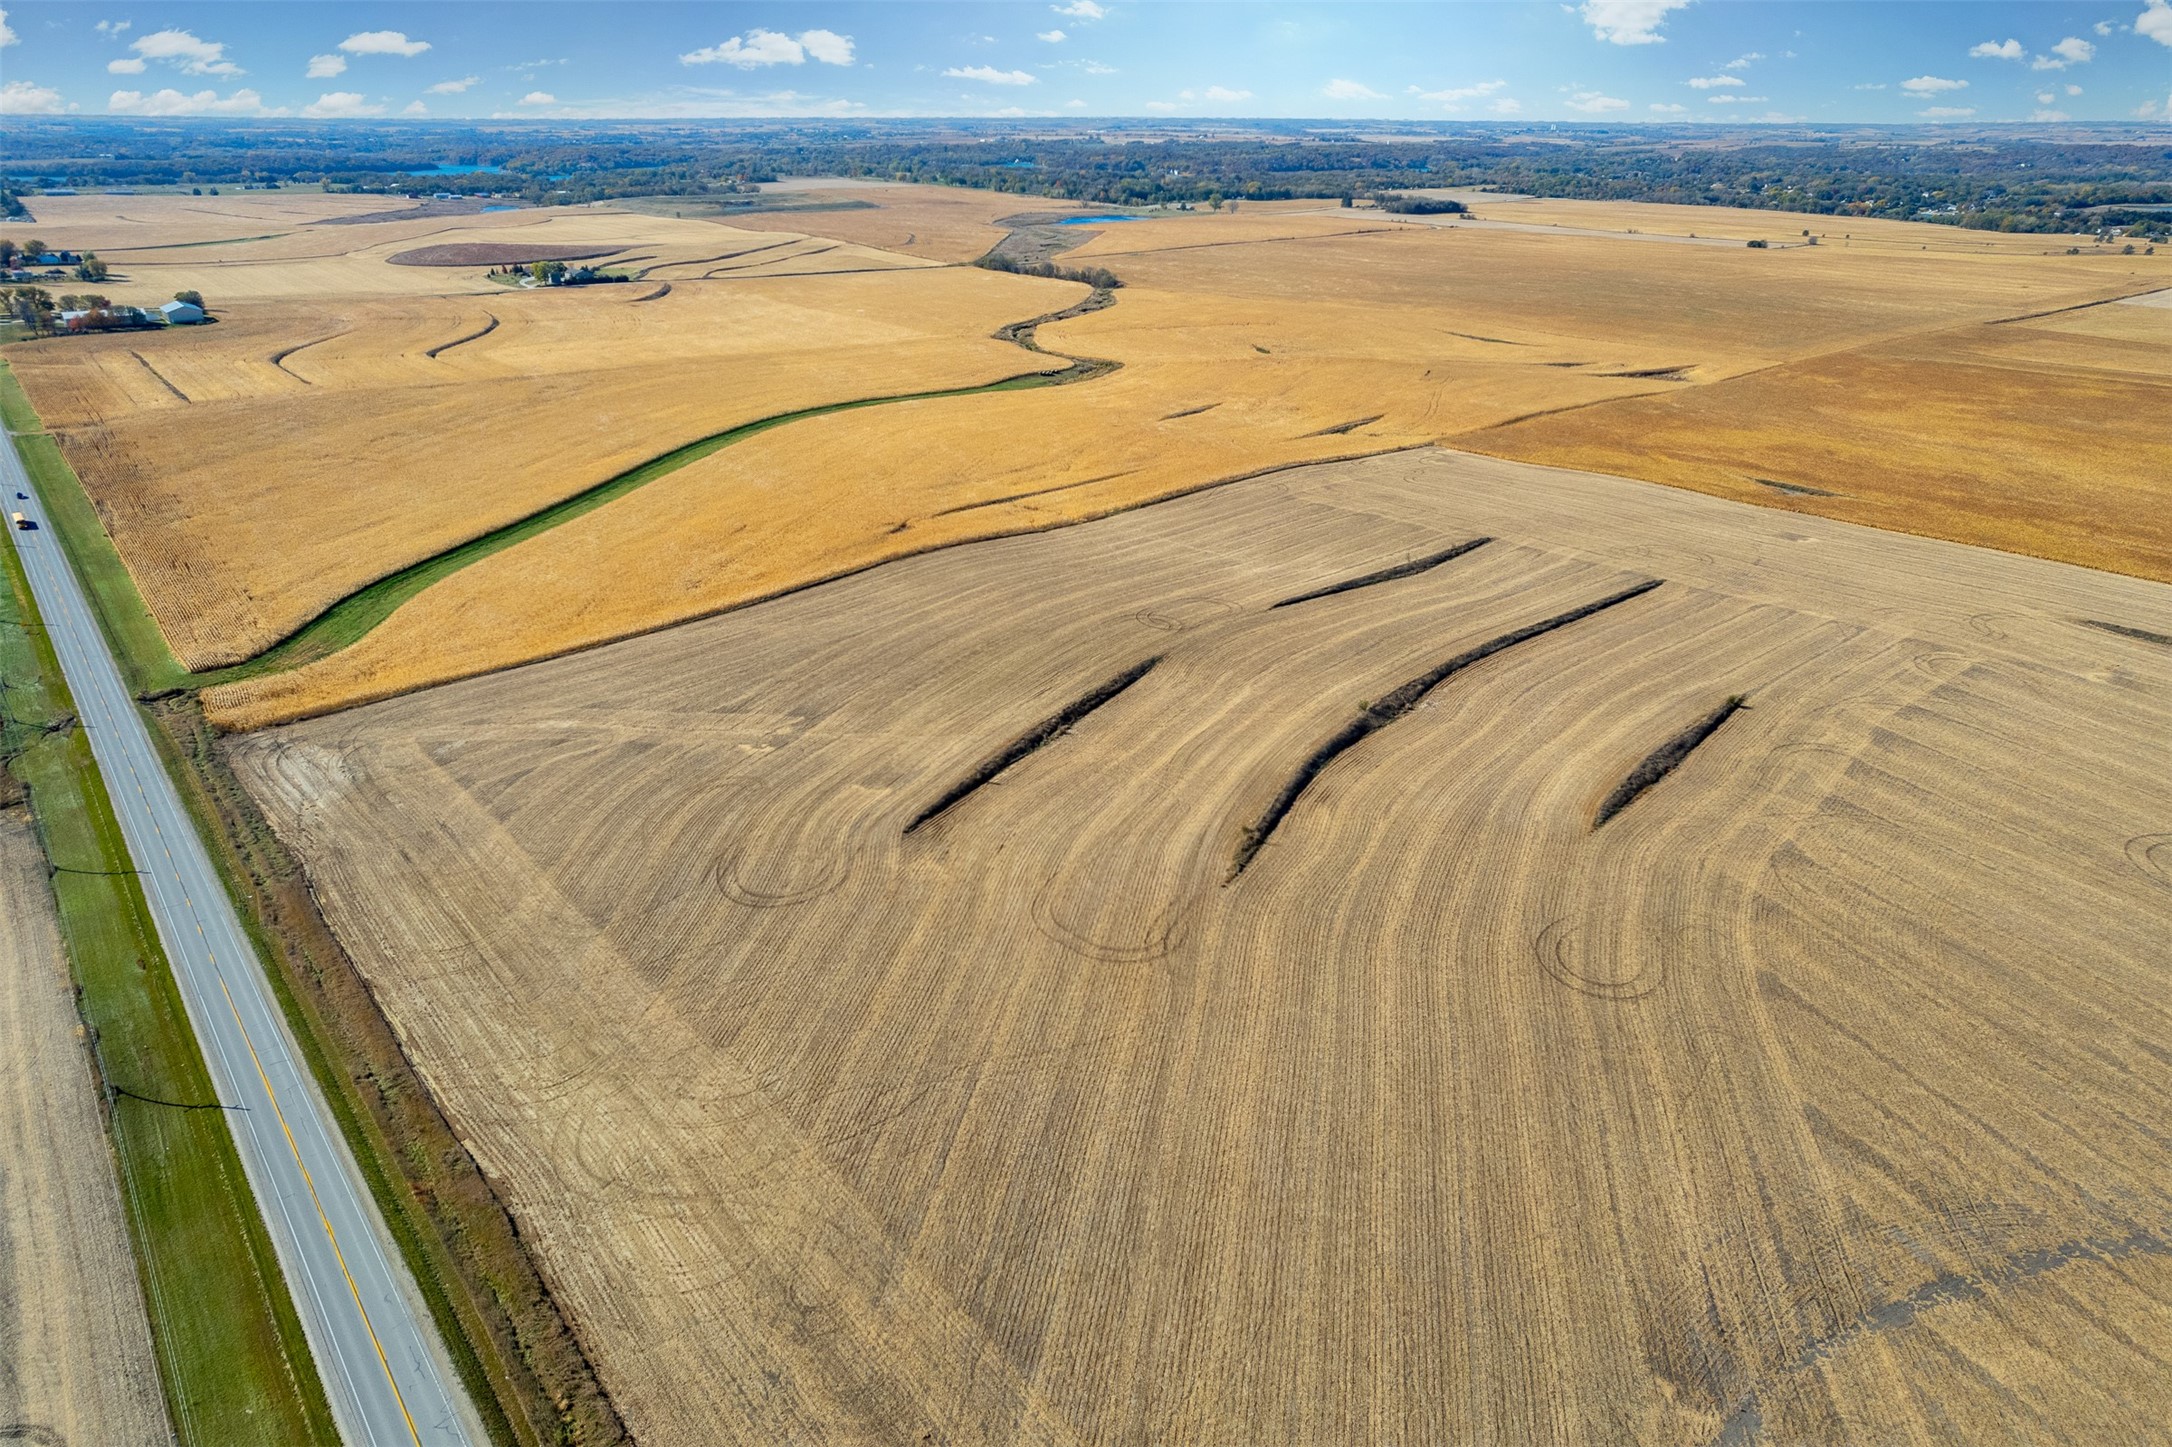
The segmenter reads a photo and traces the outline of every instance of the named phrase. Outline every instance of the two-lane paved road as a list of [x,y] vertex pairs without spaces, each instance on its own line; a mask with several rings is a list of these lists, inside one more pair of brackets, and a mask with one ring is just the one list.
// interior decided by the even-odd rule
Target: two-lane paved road
[[234,1109],[226,1113],[344,1440],[351,1447],[480,1447],[486,1440],[406,1267],[398,1257],[335,1122],[307,1072],[228,896],[163,765],[11,441],[0,449],[0,513],[23,512],[38,525],[34,532],[10,529],[115,809],[219,1098]]

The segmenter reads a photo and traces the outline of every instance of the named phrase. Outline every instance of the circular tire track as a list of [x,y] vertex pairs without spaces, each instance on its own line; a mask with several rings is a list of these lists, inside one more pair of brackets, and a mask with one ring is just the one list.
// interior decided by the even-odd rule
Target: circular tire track
[[1128,615],[1132,620],[1159,631],[1171,633],[1180,633],[1234,614],[1238,611],[1237,604],[1209,594],[1171,599],[1139,609]]
[[1638,1000],[1654,991],[1664,978],[1664,965],[1656,955],[1639,964],[1632,974],[1618,979],[1589,974],[1577,966],[1579,929],[1563,918],[1545,925],[1533,940],[1533,952],[1542,970],[1555,982],[1590,998],[1617,1002]]
[[2144,876],[2161,885],[2172,888],[2172,832],[2134,836],[2125,843],[2125,854],[2131,865]]

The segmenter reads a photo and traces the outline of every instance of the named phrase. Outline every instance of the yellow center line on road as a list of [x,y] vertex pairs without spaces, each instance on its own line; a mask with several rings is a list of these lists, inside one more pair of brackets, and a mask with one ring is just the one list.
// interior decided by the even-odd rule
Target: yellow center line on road
[[[278,1097],[229,988],[215,953],[206,942],[206,955],[280,1127],[328,1241],[415,1447],[422,1447],[418,1429],[412,1417],[345,1258],[335,1230],[321,1202],[312,1175],[304,1162]],[[125,760],[135,787],[148,808],[149,801],[132,760]],[[200,917],[195,922],[200,939],[205,937]],[[183,888],[183,898],[193,912],[193,902]],[[153,827],[162,837],[162,831],[154,820]]]

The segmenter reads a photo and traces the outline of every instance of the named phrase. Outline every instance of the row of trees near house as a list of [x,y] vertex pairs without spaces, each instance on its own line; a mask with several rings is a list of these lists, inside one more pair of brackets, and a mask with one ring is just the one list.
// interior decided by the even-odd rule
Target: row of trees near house
[[93,293],[66,293],[56,298],[43,287],[28,285],[0,288],[0,319],[11,320],[35,337],[69,333],[151,329],[178,322],[187,323],[204,320],[202,295],[193,289],[176,293],[173,307],[153,310],[127,305],[116,306],[104,295]]
[[513,283],[524,278],[544,286],[578,286],[622,282],[634,279],[629,274],[602,270],[585,265],[573,266],[562,260],[546,260],[494,269],[489,274],[491,279]]
[[71,251],[51,249],[41,239],[33,238],[20,245],[11,238],[0,237],[0,272],[13,272],[17,270],[68,268],[73,279],[89,282],[103,282],[110,277],[109,266],[94,253],[79,255]]

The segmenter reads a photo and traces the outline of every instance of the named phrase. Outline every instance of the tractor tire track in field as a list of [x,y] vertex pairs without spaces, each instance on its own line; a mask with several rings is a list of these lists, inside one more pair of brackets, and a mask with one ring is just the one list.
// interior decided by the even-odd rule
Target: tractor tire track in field
[[1491,542],[1491,537],[1477,537],[1445,550],[1397,565],[1279,600],[1269,607],[1277,609],[1384,583],[1423,573],[1471,552]]
[[917,815],[904,827],[903,834],[910,835],[954,806],[1130,688],[1162,661],[1162,655],[1155,655],[1099,685],[1000,750]]
[[424,354],[426,358],[435,359],[445,352],[487,336],[496,330],[501,323],[494,314],[485,311],[487,322],[481,329],[471,332],[429,349]]
[[669,281],[660,283],[656,289],[643,295],[631,298],[630,303],[648,302],[661,299],[671,294],[672,287]]
[[1502,651],[1634,599],[1663,585],[1664,579],[1653,579],[1503,635],[1464,652],[1400,686],[1382,699],[1363,705],[1357,718],[1313,752],[1241,838],[1225,883],[1232,882],[1246,869],[1310,785],[1337,757],[1410,712],[1423,698],[1451,676]]
[[960,505],[940,510],[930,516],[936,517],[947,516],[1082,488],[1130,476],[1134,470],[1108,474],[1075,482]]
[[1593,829],[1601,827],[1674,770],[1736,712],[1746,706],[1745,696],[1737,695],[1729,698],[1710,714],[1676,735],[1646,757],[1602,802],[1595,816]]
[[[738,441],[791,422],[868,407],[1076,383],[1105,375],[1121,366],[1115,361],[1053,353],[1038,345],[1034,334],[1040,326],[1108,306],[1113,294],[1099,288],[1073,306],[1005,326],[992,335],[1036,354],[1066,357],[1069,365],[1059,371],[1027,373],[990,384],[852,400],[800,409],[732,427],[682,445],[549,506],[389,574],[340,599],[282,639],[240,664],[189,676],[181,686],[199,688],[311,663],[353,643],[420,591],[461,568],[593,510]],[[276,354],[271,360],[284,371],[283,359],[315,341]],[[345,332],[316,340],[332,341]]]
[[176,385],[162,374],[139,352],[131,350],[129,354],[156,380],[171,394],[185,403],[190,403],[192,399]]

